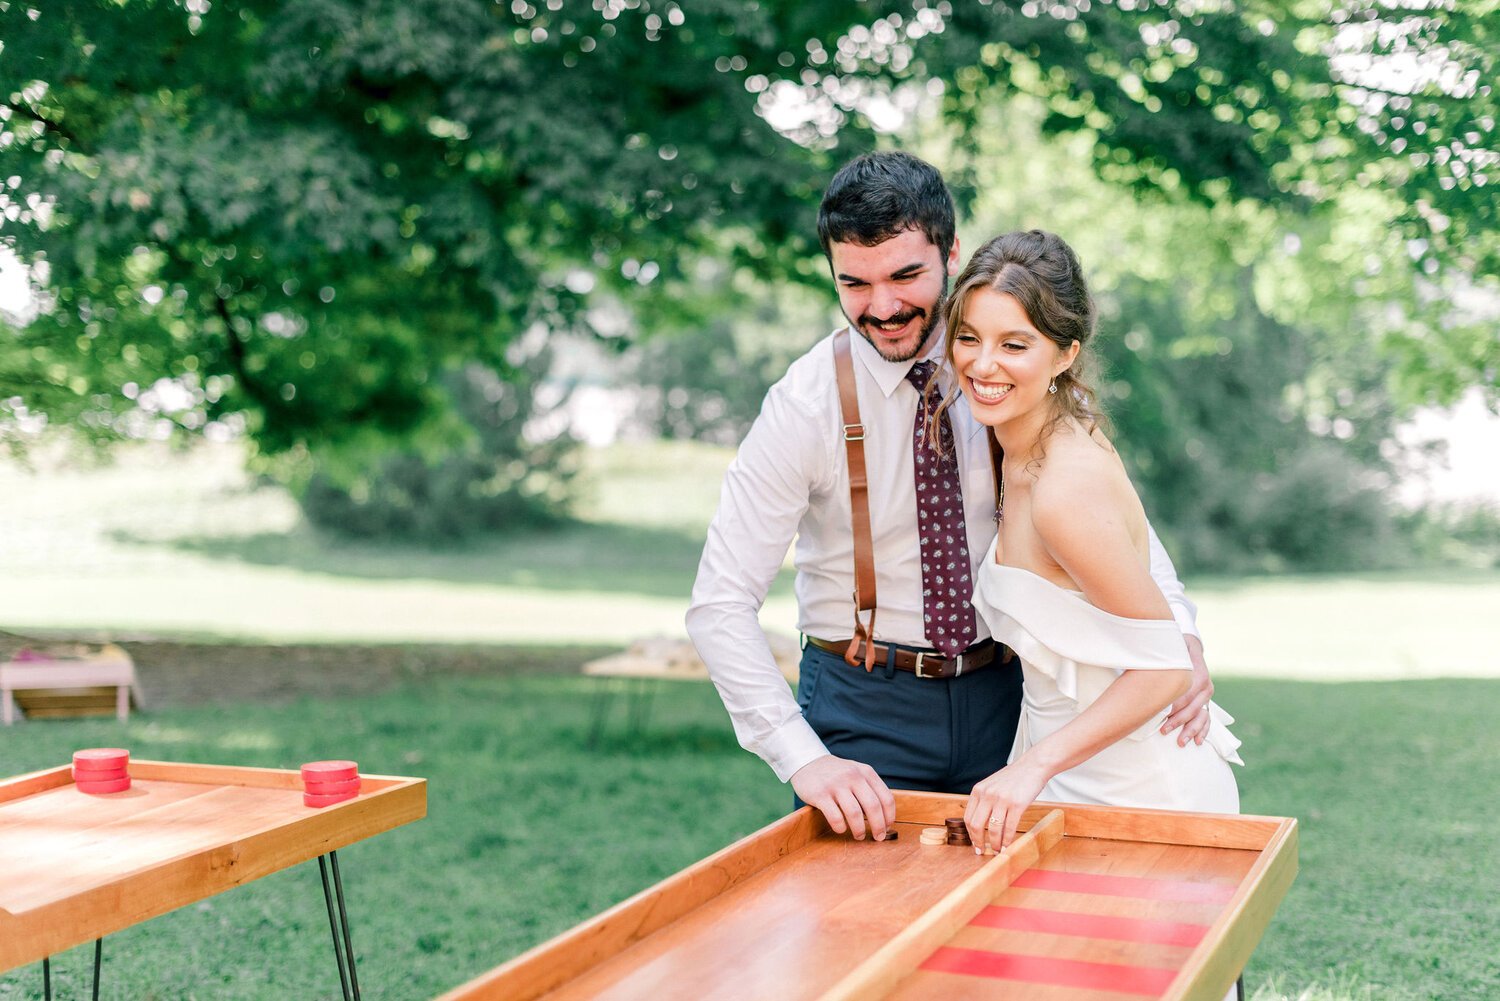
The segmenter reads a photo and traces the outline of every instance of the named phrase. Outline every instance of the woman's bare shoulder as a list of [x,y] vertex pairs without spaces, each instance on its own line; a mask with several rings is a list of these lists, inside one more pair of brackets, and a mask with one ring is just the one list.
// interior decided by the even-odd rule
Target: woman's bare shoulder
[[1083,428],[1072,421],[1061,423],[1046,443],[1046,451],[1037,471],[1037,487],[1070,491],[1087,487],[1117,487],[1122,479],[1128,484],[1120,459],[1113,445],[1100,430]]
[[1120,459],[1113,446],[1103,434],[1073,425],[1049,441],[1046,455],[1033,486],[1033,519],[1045,536],[1047,529],[1064,530],[1105,520],[1128,523],[1140,508],[1139,500]]

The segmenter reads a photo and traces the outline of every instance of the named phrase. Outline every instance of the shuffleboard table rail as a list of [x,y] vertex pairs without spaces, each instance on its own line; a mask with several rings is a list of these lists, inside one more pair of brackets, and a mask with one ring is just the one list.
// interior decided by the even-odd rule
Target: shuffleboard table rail
[[917,834],[963,812],[962,796],[897,791],[897,841],[875,843],[832,834],[818,813],[806,807],[448,993],[439,1001],[618,1001],[622,999],[743,1001],[774,996],[780,1001],[911,1001],[938,996],[984,1001],[1120,999],[1122,993],[1170,1001],[1219,1001],[1235,981],[1296,874],[1296,822],[1287,818],[1217,815],[1042,803],[1026,811],[1022,837],[1003,855],[977,859],[971,849],[922,846]]

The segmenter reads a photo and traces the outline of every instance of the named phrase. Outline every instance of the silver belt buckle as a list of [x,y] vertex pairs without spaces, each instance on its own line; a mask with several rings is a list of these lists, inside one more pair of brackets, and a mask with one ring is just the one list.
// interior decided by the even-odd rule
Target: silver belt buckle
[[933,680],[940,680],[942,675],[938,674],[928,675],[923,673],[923,665],[927,652],[918,652],[914,672],[918,678]]

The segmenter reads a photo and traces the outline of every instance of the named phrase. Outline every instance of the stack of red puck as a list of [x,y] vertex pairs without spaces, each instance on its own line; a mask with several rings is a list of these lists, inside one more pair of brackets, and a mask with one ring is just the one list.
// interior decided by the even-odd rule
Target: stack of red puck
[[305,763],[300,768],[304,788],[303,798],[305,806],[317,808],[325,807],[354,798],[359,794],[361,782],[355,761],[331,760]]
[[92,748],[74,752],[72,773],[77,790],[85,794],[100,795],[122,792],[131,789],[131,780],[128,773],[129,751],[121,748]]

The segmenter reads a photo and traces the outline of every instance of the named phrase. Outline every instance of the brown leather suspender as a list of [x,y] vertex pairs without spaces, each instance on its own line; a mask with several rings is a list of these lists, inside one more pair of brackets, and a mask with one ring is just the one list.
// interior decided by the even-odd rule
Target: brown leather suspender
[[[848,470],[853,534],[855,625],[854,634],[844,655],[844,660],[852,666],[860,666],[857,654],[861,640],[865,641],[865,670],[873,668],[874,646],[873,629],[876,611],[876,586],[871,525],[868,500],[868,484],[863,443],[865,430],[861,422],[848,331],[846,327],[835,334],[833,343]],[[861,613],[868,611],[868,625],[861,620]]]
[[[834,334],[833,347],[848,469],[853,537],[855,623],[854,634],[844,655],[844,660],[852,666],[861,666],[858,656],[861,641],[864,641],[865,656],[863,665],[867,671],[872,670],[875,644],[873,632],[876,610],[876,585],[872,533],[868,499],[868,479],[864,450],[865,428],[861,422],[850,345],[850,332],[845,328]],[[1003,452],[991,429],[986,429],[995,482],[997,512],[1001,501],[1001,473]],[[860,617],[865,612],[869,613],[867,622]]]

